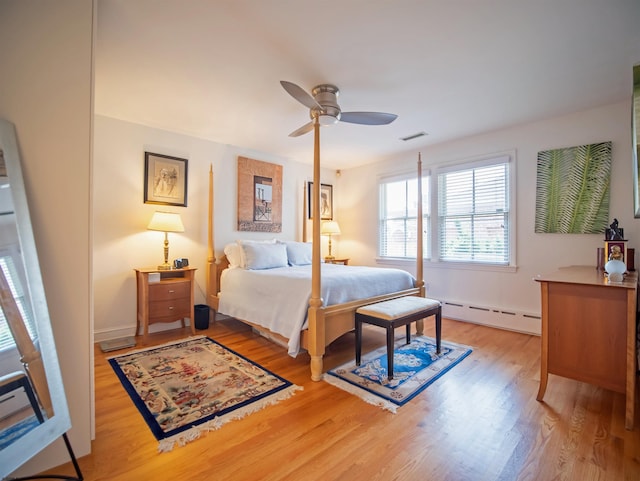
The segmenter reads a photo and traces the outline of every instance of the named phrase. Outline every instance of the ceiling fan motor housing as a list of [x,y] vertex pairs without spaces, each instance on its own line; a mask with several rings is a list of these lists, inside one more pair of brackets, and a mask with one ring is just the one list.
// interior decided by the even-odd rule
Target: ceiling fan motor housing
[[322,111],[316,108],[311,109],[310,115],[312,119],[318,116],[319,122],[323,125],[329,125],[337,123],[340,120],[341,112],[337,102],[337,98],[339,94],[339,89],[335,85],[329,84],[322,84],[312,88],[312,94],[317,103],[322,107]]

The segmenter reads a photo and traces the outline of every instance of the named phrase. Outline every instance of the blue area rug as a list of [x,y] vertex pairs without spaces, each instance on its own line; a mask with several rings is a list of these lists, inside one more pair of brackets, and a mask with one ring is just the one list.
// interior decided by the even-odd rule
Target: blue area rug
[[398,407],[408,402],[470,354],[473,350],[468,346],[442,341],[440,354],[436,354],[435,339],[424,336],[413,337],[410,344],[405,344],[405,340],[396,343],[394,354],[394,376],[390,382],[387,378],[387,350],[385,346],[362,356],[360,367],[355,365],[355,359],[327,372],[323,377],[326,382],[358,396],[367,402],[383,408],[395,413]]
[[40,424],[35,415],[33,415],[24,419],[4,430],[0,431],[0,450],[5,448]]
[[182,445],[197,438],[204,432],[217,429],[230,420],[239,419],[258,410],[287,398],[302,388],[270,372],[248,359],[207,337],[195,337],[183,341],[129,353],[111,358],[109,362],[129,395],[159,442],[159,451],[170,451],[176,443]]

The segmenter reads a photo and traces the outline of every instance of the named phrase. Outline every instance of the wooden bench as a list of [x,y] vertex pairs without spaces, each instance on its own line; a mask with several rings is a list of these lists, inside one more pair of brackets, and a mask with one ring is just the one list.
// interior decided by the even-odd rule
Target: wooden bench
[[441,303],[437,300],[413,296],[406,296],[357,308],[355,316],[356,348],[356,366],[361,363],[362,324],[366,323],[386,328],[387,336],[388,379],[393,380],[394,331],[397,327],[406,326],[406,344],[410,344],[410,324],[435,314],[436,340],[437,354],[441,352]]

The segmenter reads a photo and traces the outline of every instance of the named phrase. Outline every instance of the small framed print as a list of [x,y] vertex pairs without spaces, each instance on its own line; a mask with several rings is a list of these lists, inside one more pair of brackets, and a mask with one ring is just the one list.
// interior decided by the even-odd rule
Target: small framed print
[[144,191],[144,203],[165,205],[182,206],[187,207],[187,159],[180,158],[159,154],[149,152],[145,152]]
[[611,260],[620,260],[626,264],[627,260],[627,254],[626,241],[622,240],[611,240],[609,241],[605,241],[605,263]]
[[[321,184],[320,193],[320,206],[321,220],[333,220],[333,187],[329,184]],[[313,182],[307,182],[307,195],[308,219],[312,219],[313,191]]]

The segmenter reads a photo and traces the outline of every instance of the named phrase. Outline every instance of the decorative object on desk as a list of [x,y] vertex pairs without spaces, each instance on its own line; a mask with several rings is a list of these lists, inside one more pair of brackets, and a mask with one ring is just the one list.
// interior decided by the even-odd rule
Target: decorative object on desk
[[624,240],[624,230],[619,227],[619,223],[617,218],[614,218],[614,221],[610,224],[608,229],[606,229],[605,234],[605,240]]
[[169,251],[168,232],[184,232],[184,227],[180,215],[176,213],[156,211],[153,216],[147,228],[150,230],[161,231],[165,233],[164,246],[164,263],[158,266],[158,270],[171,270],[172,268],[168,261],[169,255]]
[[602,263],[607,273],[610,273],[606,266],[608,262],[613,260],[622,262],[625,266],[625,271],[634,269],[634,259],[628,260],[627,244],[627,240],[624,239],[624,231],[619,225],[618,219],[614,218],[613,222],[605,230],[605,242]]
[[145,173],[144,196],[144,203],[155,204],[179,206],[187,206],[187,159],[184,159],[155,153],[145,152]]
[[[333,186],[329,184],[320,184],[320,216],[321,220],[333,220]],[[313,182],[307,182],[307,196],[308,200],[307,204],[308,214],[308,219],[312,219],[313,197]]]
[[326,221],[322,223],[321,230],[321,235],[328,236],[328,256],[324,259],[329,261],[334,259],[334,256],[332,256],[332,235],[340,235],[341,233],[339,225],[336,221]]
[[538,152],[537,170],[535,233],[600,233],[606,228],[609,216],[609,201],[611,166],[611,142],[600,143]]
[[238,419],[290,397],[297,391],[304,388],[295,385],[209,338],[205,337],[195,337],[190,339],[134,352],[111,358],[109,362],[129,395],[158,441],[160,452],[170,451],[176,443],[180,446],[196,439],[203,433],[220,428],[225,423]]
[[394,378],[389,382],[387,378],[387,347],[383,346],[361,357],[361,366],[356,366],[353,360],[327,372],[324,376],[325,381],[350,393],[361,397],[364,401],[395,413],[399,407],[404,405],[465,358],[472,352],[472,347],[441,341],[441,355],[436,354],[436,339],[424,336],[417,336],[412,339],[410,344],[405,344],[404,338],[394,346]]
[[608,275],[609,282],[623,282],[625,272],[627,271],[626,264],[620,260],[614,260],[616,259],[607,261],[604,267]]
[[282,232],[282,165],[274,164],[238,156],[237,163],[238,188],[237,223],[239,231],[267,232],[273,233]]

